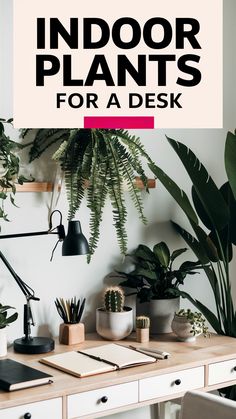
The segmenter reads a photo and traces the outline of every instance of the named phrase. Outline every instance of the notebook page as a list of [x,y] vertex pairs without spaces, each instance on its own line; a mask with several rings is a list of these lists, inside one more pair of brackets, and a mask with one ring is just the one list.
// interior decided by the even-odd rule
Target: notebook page
[[112,371],[116,369],[116,368],[110,365],[100,361],[95,360],[87,356],[74,351],[68,352],[60,354],[49,356],[42,359],[39,361],[41,362],[58,369],[76,376],[81,377],[98,374],[100,373]]
[[96,356],[113,363],[119,366],[119,368],[149,363],[156,362],[156,359],[152,357],[138,352],[129,348],[116,344],[107,344],[101,346],[87,349],[82,352]]

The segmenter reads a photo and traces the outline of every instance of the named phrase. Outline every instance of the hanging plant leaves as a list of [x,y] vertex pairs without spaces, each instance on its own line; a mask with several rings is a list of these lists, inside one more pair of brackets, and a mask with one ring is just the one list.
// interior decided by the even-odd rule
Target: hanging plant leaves
[[[31,143],[30,154],[30,161],[38,158],[54,144],[58,143],[58,148],[52,158],[59,162],[65,177],[65,183],[69,207],[68,220],[74,218],[84,198],[87,199],[87,206],[90,211],[90,236],[89,243],[90,253],[89,260],[97,247],[100,235],[100,226],[103,215],[103,211],[107,198],[110,198],[112,209],[113,220],[121,253],[125,254],[127,250],[127,234],[126,229],[127,213],[123,185],[124,180],[128,187],[129,194],[142,222],[147,223],[143,211],[143,205],[141,191],[134,184],[135,177],[140,176],[147,190],[147,179],[143,167],[142,158],[145,158],[148,162],[152,161],[138,138],[129,134],[126,130],[78,129],[41,129],[36,132],[35,138]],[[32,131],[27,129],[22,131],[22,135],[26,135]]]

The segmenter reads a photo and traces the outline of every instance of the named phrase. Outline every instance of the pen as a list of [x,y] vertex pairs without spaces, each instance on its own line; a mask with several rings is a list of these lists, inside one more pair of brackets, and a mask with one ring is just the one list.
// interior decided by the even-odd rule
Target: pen
[[170,355],[171,354],[165,351],[161,351],[157,349],[149,348],[138,347],[137,349],[139,349],[153,353],[159,354],[160,355],[169,357]]
[[129,345],[130,348],[144,354],[148,355],[157,359],[166,359],[171,355],[167,352],[165,352],[157,350],[153,350],[149,348],[135,347],[131,345]]

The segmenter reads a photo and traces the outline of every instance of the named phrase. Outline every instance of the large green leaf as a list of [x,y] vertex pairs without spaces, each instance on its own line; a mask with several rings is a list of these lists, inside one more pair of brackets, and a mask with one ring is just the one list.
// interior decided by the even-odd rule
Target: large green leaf
[[204,225],[210,230],[214,229],[213,228],[213,226],[207,212],[206,211],[204,207],[204,206],[199,198],[195,188],[193,184],[192,189],[192,197],[194,205],[194,206],[199,217]]
[[134,251],[132,255],[142,259],[146,261],[152,262],[156,263],[157,261],[155,256],[151,250],[147,246],[140,244],[136,250]]
[[197,224],[198,224],[198,219],[196,214],[185,192],[181,189],[179,187],[164,171],[154,164],[150,162],[149,166],[152,171],[156,177],[160,180],[163,185],[172,196],[185,213],[189,219],[190,219]]
[[233,194],[236,200],[236,134],[234,134],[230,132],[228,132],[226,140],[225,149],[225,166],[228,178]]
[[177,232],[180,234],[185,241],[195,254],[197,258],[201,261],[202,264],[205,264],[209,262],[210,261],[208,256],[204,249],[201,245],[199,241],[195,238],[188,232],[183,228],[176,223],[172,222],[172,224]]
[[229,230],[230,240],[235,246],[236,244],[236,199],[235,199],[230,186],[229,182],[224,183],[220,189],[220,190],[229,208],[230,214]]
[[206,169],[193,152],[187,147],[183,144],[167,137],[168,141],[179,157],[183,164],[195,188],[197,194],[211,222],[215,229],[221,230],[228,224],[229,220],[229,213],[228,208],[219,190],[213,180],[208,173]]
[[212,262],[217,262],[219,259],[219,257],[216,246],[214,244],[211,239],[206,233],[199,225],[195,225],[194,223],[190,221],[192,227],[201,246],[205,251],[209,258]]
[[161,242],[157,244],[156,244],[153,249],[153,252],[158,259],[160,263],[163,267],[167,268],[170,262],[170,252],[168,247],[165,242]]
[[130,275],[135,276],[141,276],[146,278],[147,279],[155,281],[158,277],[156,272],[152,270],[153,271],[137,267],[134,271],[133,270],[130,274]]
[[178,249],[172,252],[171,257],[172,258],[170,258],[172,262],[178,257],[182,254],[187,251],[187,248],[180,248],[182,249]]

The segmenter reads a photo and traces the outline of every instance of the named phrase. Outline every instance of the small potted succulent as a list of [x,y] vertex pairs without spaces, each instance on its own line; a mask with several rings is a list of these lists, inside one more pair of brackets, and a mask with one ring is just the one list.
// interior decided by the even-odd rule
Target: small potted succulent
[[110,340],[118,340],[123,339],[129,335],[132,331],[133,327],[133,313],[132,308],[124,306],[125,299],[123,290],[119,287],[115,286],[106,288],[104,295],[104,306],[97,309],[96,314],[96,329],[98,334],[104,338]]
[[6,356],[7,354],[7,343],[6,326],[7,326],[13,322],[18,318],[18,313],[15,312],[15,313],[8,317],[7,318],[8,313],[8,309],[9,310],[14,308],[10,306],[4,306],[0,303],[0,357]]
[[196,337],[202,334],[206,337],[209,336],[208,328],[206,325],[206,320],[200,312],[194,312],[189,309],[186,310],[182,309],[176,313],[172,322],[172,328],[173,332],[178,336],[178,340],[186,342],[192,342],[196,340]]
[[58,313],[63,320],[63,323],[60,324],[59,333],[59,343],[67,345],[72,345],[82,343],[85,339],[85,331],[84,324],[80,322],[84,311],[86,299],[80,300],[75,297],[69,300],[65,300],[62,298],[54,300]]
[[149,317],[145,316],[137,316],[136,319],[136,336],[137,342],[144,343],[149,341],[149,335],[150,321]]

